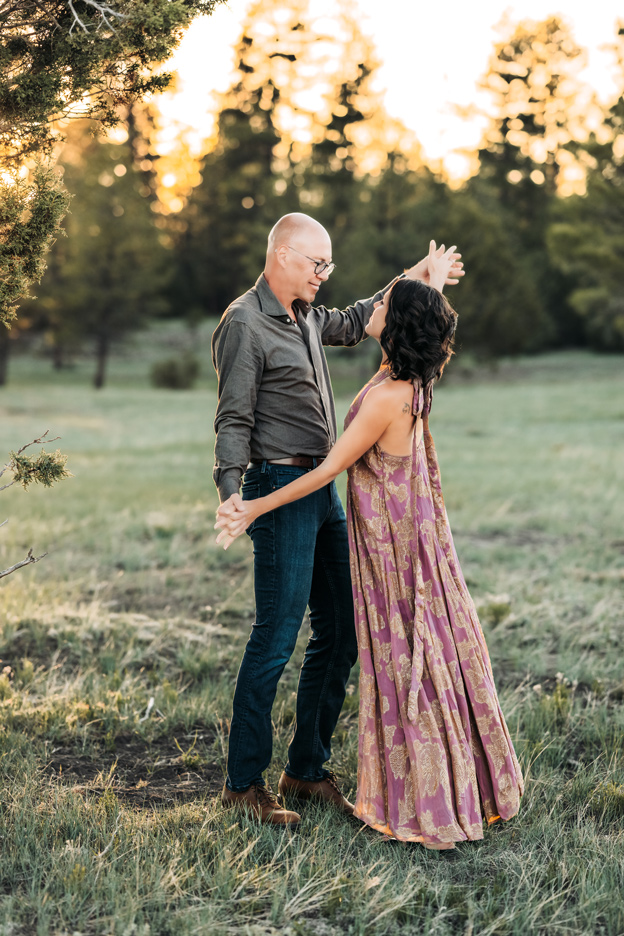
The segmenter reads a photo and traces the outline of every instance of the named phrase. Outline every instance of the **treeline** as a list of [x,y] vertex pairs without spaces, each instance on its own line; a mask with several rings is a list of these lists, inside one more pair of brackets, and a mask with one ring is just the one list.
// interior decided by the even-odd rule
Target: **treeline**
[[[495,101],[494,115],[476,156],[478,171],[458,189],[421,161],[416,143],[386,115],[373,91],[374,51],[348,14],[341,12],[340,39],[319,33],[307,18],[307,0],[284,4],[264,0],[251,9],[238,46],[237,79],[222,100],[214,142],[202,162],[201,179],[179,212],[165,214],[158,198],[158,168],[149,113],[138,108],[128,111],[124,142],[100,141],[78,124],[71,130],[61,158],[66,185],[75,198],[65,226],[69,237],[58,239],[36,300],[25,307],[18,326],[44,335],[57,368],[90,342],[96,353],[95,385],[104,384],[107,355],[113,343],[154,316],[175,316],[192,322],[221,314],[229,302],[252,284],[262,270],[267,232],[278,217],[294,209],[308,212],[326,225],[333,239],[336,271],[323,289],[322,302],[339,305],[369,294],[426,251],[429,238],[460,245],[469,274],[452,297],[460,313],[459,344],[477,356],[494,356],[537,352],[548,348],[584,346],[606,351],[624,351],[624,93],[608,111],[597,114],[597,105],[575,76],[582,54],[565,24],[557,18],[519,25],[494,48],[486,80]],[[327,81],[324,107],[313,111],[303,105],[306,76],[321,68]],[[624,92],[624,26],[616,37]],[[591,111],[595,130],[585,129]],[[11,339],[0,339],[5,354]]]

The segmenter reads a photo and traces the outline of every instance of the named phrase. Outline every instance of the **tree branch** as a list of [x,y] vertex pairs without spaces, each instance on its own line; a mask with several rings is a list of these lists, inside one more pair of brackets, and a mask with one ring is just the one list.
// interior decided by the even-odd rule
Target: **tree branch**
[[[0,477],[8,470],[12,471],[15,477],[13,481],[0,487],[1,492],[19,481],[25,489],[32,481],[44,484],[47,488],[56,481],[71,476],[65,468],[66,456],[62,456],[58,450],[52,457],[43,449],[35,461],[30,455],[19,458],[28,447],[46,442],[55,441],[59,438],[47,439],[49,428],[40,436],[23,446],[16,452],[10,452],[10,460],[0,471]],[[4,570],[0,571],[0,580],[23,567],[38,562],[48,554],[47,552],[35,557],[31,546],[25,559]],[[5,520],[0,525],[0,529],[9,521]]]
[[[103,21],[113,33],[116,31],[107,16],[111,16],[120,20],[125,19],[125,15],[115,10],[106,3],[99,2],[99,0],[82,0],[86,5],[92,7],[99,13],[102,19],[97,27],[98,31]],[[69,31],[71,34],[77,25],[82,29],[84,33],[89,33],[88,28],[80,18],[75,8],[72,0],[66,0],[74,19]]]
[[[15,571],[25,566],[38,562],[48,554],[46,552],[40,556],[36,557],[33,556],[31,547],[25,559],[2,571],[0,571],[0,579],[9,575]],[[4,521],[2,525],[7,522]]]

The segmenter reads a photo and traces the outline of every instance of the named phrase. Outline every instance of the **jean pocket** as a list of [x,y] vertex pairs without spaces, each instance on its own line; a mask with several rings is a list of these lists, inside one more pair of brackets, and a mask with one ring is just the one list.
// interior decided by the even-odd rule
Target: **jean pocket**
[[244,501],[257,499],[260,495],[260,485],[256,482],[249,482],[247,483],[243,483],[241,491],[242,498]]
[[271,473],[271,483],[273,490],[283,487],[305,474],[307,470],[294,466],[281,466],[278,468],[274,468]]

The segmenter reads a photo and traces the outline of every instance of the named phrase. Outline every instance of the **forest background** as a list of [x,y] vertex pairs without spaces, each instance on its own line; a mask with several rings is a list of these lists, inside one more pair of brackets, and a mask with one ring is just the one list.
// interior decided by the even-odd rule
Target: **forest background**
[[[577,78],[584,51],[563,18],[511,24],[494,49],[483,82],[491,91],[493,106],[485,136],[473,157],[474,175],[460,183],[427,165],[415,135],[386,113],[374,81],[378,63],[372,39],[363,32],[349,3],[337,4],[332,19],[316,23],[305,0],[284,5],[273,0],[250,6],[237,46],[237,70],[229,91],[220,96],[215,132],[198,160],[183,138],[164,156],[157,147],[161,120],[157,94],[123,109],[122,122],[106,135],[94,136],[89,121],[66,121],[60,128],[66,142],[57,144],[58,168],[73,199],[43,279],[9,331],[0,330],[0,386],[8,380],[10,352],[47,356],[58,371],[95,359],[90,377],[98,388],[106,382],[109,353],[132,332],[164,319],[186,326],[173,354],[153,367],[152,379],[170,386],[191,382],[197,370],[198,325],[221,315],[230,301],[252,285],[262,268],[267,230],[287,211],[307,211],[327,226],[333,238],[336,271],[324,288],[323,303],[340,306],[372,292],[425,252],[430,237],[459,245],[470,273],[455,301],[461,316],[458,340],[467,361],[577,347],[605,351],[624,351],[624,185],[624,93],[602,108]],[[323,108],[311,111],[302,102],[321,74],[328,90]],[[608,37],[624,90],[624,27]],[[365,357],[375,354],[366,342],[358,353]]]

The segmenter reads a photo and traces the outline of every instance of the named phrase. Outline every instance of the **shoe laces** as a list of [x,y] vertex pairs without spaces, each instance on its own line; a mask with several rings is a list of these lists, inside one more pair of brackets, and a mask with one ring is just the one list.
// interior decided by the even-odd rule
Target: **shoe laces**
[[328,770],[326,775],[324,779],[328,782],[331,787],[342,797],[342,792],[339,787],[338,783],[338,779],[332,771]]
[[261,806],[268,806],[275,809],[282,809],[280,800],[276,794],[268,787],[259,784],[255,786],[257,798]]

